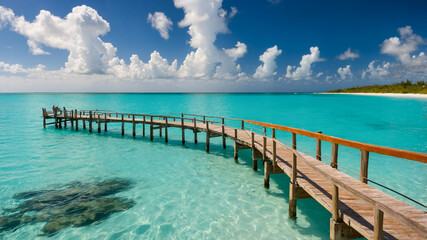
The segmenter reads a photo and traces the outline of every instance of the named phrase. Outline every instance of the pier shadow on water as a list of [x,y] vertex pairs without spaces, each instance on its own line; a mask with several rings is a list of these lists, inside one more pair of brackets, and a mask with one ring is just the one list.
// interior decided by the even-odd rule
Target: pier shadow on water
[[93,224],[98,224],[109,217],[113,213],[127,210],[135,205],[134,201],[126,198],[113,196],[116,193],[128,190],[132,187],[132,183],[126,179],[116,178],[92,183],[72,182],[56,189],[47,189],[18,193],[13,196],[14,199],[21,201],[16,208],[4,209],[4,216],[0,216],[0,237],[3,232],[18,230],[18,228],[28,224],[35,224],[41,222],[46,222],[41,231],[40,236],[50,236],[67,227],[81,227]]

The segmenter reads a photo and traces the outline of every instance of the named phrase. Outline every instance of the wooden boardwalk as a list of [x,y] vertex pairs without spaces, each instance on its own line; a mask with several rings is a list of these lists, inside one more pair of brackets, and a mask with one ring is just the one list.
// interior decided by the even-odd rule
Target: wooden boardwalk
[[[98,110],[90,111],[67,111],[64,107],[61,112],[55,107],[52,113],[43,109],[43,119],[44,127],[52,123],[58,128],[66,127],[67,123],[77,130],[81,128],[88,128],[91,133],[96,126],[98,132],[107,131],[107,124],[111,122],[120,122],[123,136],[125,132],[125,123],[132,124],[132,135],[136,136],[136,125],[142,125],[143,135],[149,135],[152,140],[156,129],[168,142],[168,128],[173,127],[182,129],[182,144],[186,142],[185,129],[192,130],[195,143],[199,132],[205,132],[206,150],[209,153],[210,139],[214,137],[222,137],[224,149],[227,138],[234,141],[234,160],[238,162],[238,151],[242,149],[252,149],[253,170],[257,171],[260,158],[264,171],[264,186],[268,188],[270,174],[285,174],[290,177],[289,210],[289,217],[296,217],[296,203],[298,199],[313,198],[332,214],[330,222],[330,239],[350,239],[357,238],[378,239],[427,239],[427,212],[409,205],[367,184],[368,174],[369,152],[377,153],[427,163],[427,154],[418,153],[360,143],[299,129],[246,120],[187,114],[180,114],[180,116],[164,116],[143,114],[113,113]],[[356,148],[361,150],[361,164],[360,179],[354,178],[338,170],[338,145]],[[317,155],[313,157],[297,150],[297,134],[317,138]],[[332,143],[332,154],[331,165],[321,161],[321,141],[327,141]],[[278,130],[292,133],[292,146],[287,146],[275,138],[275,134]],[[247,130],[245,123],[259,126],[272,129],[272,136],[270,137]],[[240,129],[225,125],[225,121],[239,121]],[[54,122],[47,123],[46,119],[54,119]],[[147,134],[145,125],[150,126]]]

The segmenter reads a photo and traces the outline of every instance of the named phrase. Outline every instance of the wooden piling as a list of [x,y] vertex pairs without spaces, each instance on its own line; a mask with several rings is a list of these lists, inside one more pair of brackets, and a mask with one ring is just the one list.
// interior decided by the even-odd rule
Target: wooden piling
[[74,112],[72,109],[70,112],[70,118],[71,128],[74,128]]
[[[75,109],[75,113],[76,125],[76,131],[78,131],[79,130],[78,125],[78,118],[77,109]],[[64,128],[66,125],[66,119],[64,122]]]
[[[184,123],[184,119],[185,118],[181,117],[181,122],[182,136],[182,143],[184,146],[185,142],[185,134]],[[183,114],[180,115],[183,116]]]
[[224,127],[225,121],[223,117],[222,120],[222,124],[221,128],[222,134],[222,141],[224,150],[226,148],[226,144],[225,131],[225,125]]
[[168,117],[166,117],[165,120],[165,141],[167,144],[168,140]]
[[210,149],[210,132],[209,127],[209,123],[207,120],[206,125],[206,152],[209,153]]
[[237,133],[237,129],[234,129],[234,159],[235,163],[238,163],[238,145],[237,141],[238,137]]
[[153,116],[150,116],[150,140],[153,141]]
[[[83,129],[86,129],[86,120],[82,118],[83,125]],[[83,115],[85,116],[85,111],[83,111]]]
[[[104,131],[107,132],[107,114],[105,114],[104,121]],[[109,114],[110,116],[111,118],[111,113]]]
[[368,177],[368,171],[369,155],[369,151],[367,151],[361,150],[361,159],[360,176],[360,181],[364,183],[367,183]]
[[198,133],[197,128],[197,119],[195,118],[193,119],[194,129],[193,128],[194,136],[194,142],[197,143],[197,131]]
[[44,108],[42,108],[43,116],[43,128],[46,128],[46,114],[47,116],[46,109]]
[[[321,161],[321,141],[320,139],[316,139],[316,159]],[[322,132],[321,131],[317,131],[317,133],[322,134]]]
[[241,124],[241,129],[244,130],[244,121],[242,119]]
[[[293,153],[292,158],[292,172],[290,185],[289,196],[289,217],[292,218],[296,218],[296,206],[297,202],[296,195],[296,190],[297,164],[297,157],[295,153]],[[292,132],[292,149],[296,150],[297,149],[296,142],[296,134]]]
[[64,128],[68,127],[67,126],[67,121],[68,115],[65,107],[63,107],[64,119]]
[[135,115],[132,115],[132,119],[133,133],[133,137],[136,137],[136,128],[135,119]]
[[89,111],[89,132],[92,133],[92,119],[93,121],[92,111]]
[[266,149],[267,147],[267,139],[265,135],[263,138],[263,156],[264,174],[264,187],[268,189],[269,189],[270,174],[272,166],[271,162],[269,161],[267,161]]
[[96,116],[98,116],[97,120],[98,118],[98,133],[101,133],[101,118],[99,114]]
[[254,132],[251,132],[251,143],[252,155],[253,167],[253,171],[257,171],[257,163],[256,150],[254,140]]
[[125,115],[121,114],[121,133],[123,137],[125,132],[124,127],[124,116]]
[[144,114],[143,119],[142,129],[143,128],[142,130],[144,138],[145,136],[145,127],[146,117]]

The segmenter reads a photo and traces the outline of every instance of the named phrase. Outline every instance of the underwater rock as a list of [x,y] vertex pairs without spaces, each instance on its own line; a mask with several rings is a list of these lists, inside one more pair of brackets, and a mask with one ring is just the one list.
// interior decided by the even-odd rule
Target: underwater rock
[[14,195],[13,198],[22,200],[26,199],[15,208],[5,210],[13,213],[9,215],[0,217],[0,233],[4,231],[13,231],[25,224],[43,222],[47,222],[42,229],[42,235],[51,235],[64,228],[69,227],[81,227],[86,225],[99,223],[107,218],[113,213],[127,210],[135,205],[133,200],[120,197],[107,197],[116,193],[130,189],[131,185],[131,181],[124,179],[112,179],[94,183],[73,182],[66,185],[62,188],[58,190],[42,190],[22,192]]

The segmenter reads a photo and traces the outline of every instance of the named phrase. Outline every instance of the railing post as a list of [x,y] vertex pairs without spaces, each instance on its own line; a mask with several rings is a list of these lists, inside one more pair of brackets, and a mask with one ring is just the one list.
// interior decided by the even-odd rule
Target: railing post
[[[185,134],[184,123],[184,119],[185,118],[181,117],[181,121],[182,135],[182,143],[184,146],[185,142]],[[180,115],[183,116],[183,114]]]
[[222,120],[222,141],[224,150],[226,148],[226,144],[225,131],[225,125],[224,127],[225,121],[223,117]]
[[[104,124],[104,131],[107,132],[107,114],[105,114],[104,121],[105,121]],[[109,117],[111,117],[111,113],[110,112]]]
[[237,133],[237,129],[234,129],[234,159],[235,163],[238,163],[238,145],[237,141],[238,137]]
[[[78,128],[78,118],[77,109],[75,109],[75,113],[76,125],[76,131],[80,130]],[[66,125],[66,120],[64,116],[64,128]]]
[[124,130],[125,132],[124,127],[124,116],[125,115],[121,114],[121,133],[123,137],[124,135]]
[[368,177],[368,171],[369,155],[369,151],[361,150],[361,159],[360,176],[360,181],[364,183],[367,183]]
[[168,140],[168,117],[166,117],[165,120],[165,141],[167,144]]
[[333,168],[337,168],[337,164],[338,152],[338,144],[334,143],[332,143],[331,158],[331,163],[330,163]]
[[[321,161],[321,141],[322,140],[318,139],[316,141],[316,159]],[[322,132],[321,131],[317,131],[317,133],[322,134]]]
[[153,116],[150,116],[150,140],[153,141]]
[[253,171],[257,171],[257,164],[256,151],[254,139],[254,132],[251,132],[251,141],[252,155],[253,167]]
[[194,135],[194,142],[197,143],[197,121],[195,117],[193,120],[194,127],[193,131]]
[[276,142],[275,129],[272,129],[272,133],[273,147],[273,168],[275,169],[277,165],[276,161],[277,157],[276,146]]
[[136,135],[136,128],[135,119],[135,115],[132,115],[132,119],[133,133],[133,137],[137,136]]
[[210,134],[209,127],[209,123],[207,120],[206,125],[206,152],[209,153],[210,147]]
[[92,133],[92,120],[93,118],[92,111],[89,111],[89,132]]
[[203,116],[203,123],[206,123],[206,118],[207,117]]
[[374,240],[382,240],[383,238],[383,217],[384,213],[380,209],[376,208],[373,210],[375,211],[374,214]]
[[[296,216],[296,189],[297,166],[297,157],[295,153],[293,153],[292,166],[292,172],[290,185],[289,196],[289,217],[291,218],[295,218]],[[296,134],[292,132],[292,149],[296,150],[297,149],[296,142]]]
[[266,135],[266,127],[263,127],[263,133],[265,137]]

